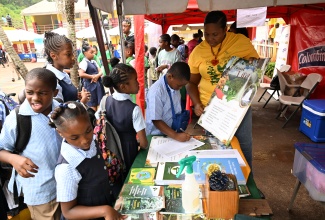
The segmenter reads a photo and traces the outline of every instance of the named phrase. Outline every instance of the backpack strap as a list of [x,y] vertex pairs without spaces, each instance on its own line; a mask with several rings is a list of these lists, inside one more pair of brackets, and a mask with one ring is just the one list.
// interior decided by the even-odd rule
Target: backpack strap
[[32,127],[31,116],[27,116],[19,114],[19,108],[18,106],[15,110],[17,121],[17,136],[16,140],[14,153],[18,154],[22,153],[25,149],[30,139]]
[[5,108],[5,112],[6,116],[9,115],[10,111],[5,102],[1,97],[0,100],[3,104]]

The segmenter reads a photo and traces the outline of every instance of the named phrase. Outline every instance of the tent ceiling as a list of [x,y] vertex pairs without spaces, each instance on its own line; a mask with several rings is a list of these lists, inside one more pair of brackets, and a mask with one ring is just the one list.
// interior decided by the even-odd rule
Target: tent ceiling
[[93,7],[112,14],[114,12],[113,3],[115,0],[85,0],[85,1],[87,5],[89,1],[90,1],[93,6]]
[[[190,0],[120,0],[123,2],[124,12],[126,15],[147,14],[145,15],[154,14],[179,13],[183,12],[187,9],[199,9],[200,11],[223,10],[230,10],[242,8],[247,8],[267,6],[297,5],[308,4],[325,3],[325,0],[245,0]],[[94,7],[106,12],[110,13],[114,12],[113,3],[115,0],[85,0],[87,4],[90,1]]]
[[267,6],[275,6],[290,5],[303,4],[307,4],[324,3],[325,1],[323,0],[227,0],[229,1],[221,0],[196,0],[198,5],[198,8],[202,11],[223,10],[239,9],[248,8],[260,7]]

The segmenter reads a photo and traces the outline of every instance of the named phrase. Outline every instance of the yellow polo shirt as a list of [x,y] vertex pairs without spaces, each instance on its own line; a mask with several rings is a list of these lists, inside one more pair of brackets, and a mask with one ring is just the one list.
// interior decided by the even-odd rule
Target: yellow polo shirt
[[[218,81],[219,80],[226,65],[229,59],[233,56],[242,57],[240,58],[248,59],[252,57],[255,58],[259,58],[258,54],[250,41],[250,39],[241,34],[235,34],[227,31],[225,38],[222,43],[213,48],[214,53],[217,54],[217,59],[220,63],[215,64],[211,61],[216,59],[215,58],[211,51],[211,46],[205,40],[195,47],[195,48],[190,55],[188,62],[192,74],[201,74],[201,79],[199,85],[200,100],[204,106],[206,106]],[[221,48],[219,54],[218,51],[221,44]]]

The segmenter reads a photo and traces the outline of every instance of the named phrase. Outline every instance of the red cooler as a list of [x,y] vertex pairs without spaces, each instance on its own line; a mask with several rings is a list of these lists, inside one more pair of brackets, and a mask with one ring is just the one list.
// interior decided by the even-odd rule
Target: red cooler
[[302,113],[300,125],[299,130],[311,139],[312,141],[317,142],[325,142],[325,101],[324,99],[320,99],[316,100],[317,99],[313,100],[306,100],[303,102],[302,109]]

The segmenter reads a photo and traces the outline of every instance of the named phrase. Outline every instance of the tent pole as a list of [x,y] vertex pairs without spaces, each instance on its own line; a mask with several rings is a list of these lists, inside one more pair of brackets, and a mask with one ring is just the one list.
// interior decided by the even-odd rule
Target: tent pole
[[118,17],[119,30],[120,36],[120,43],[121,53],[121,57],[124,64],[126,61],[124,51],[124,37],[122,24],[123,20],[123,16],[122,1],[124,0],[116,0],[116,5]]
[[104,27],[104,22],[101,10],[99,10],[100,18],[101,18],[101,22],[102,26],[101,24],[105,37],[107,45],[108,43],[109,45],[108,37],[107,36],[106,29]]
[[103,65],[107,76],[110,72],[108,67],[108,63],[105,51],[103,37],[101,29],[101,27],[97,11],[92,5],[91,1],[88,1],[88,5],[90,13],[92,19],[95,32],[100,51],[102,58]]

